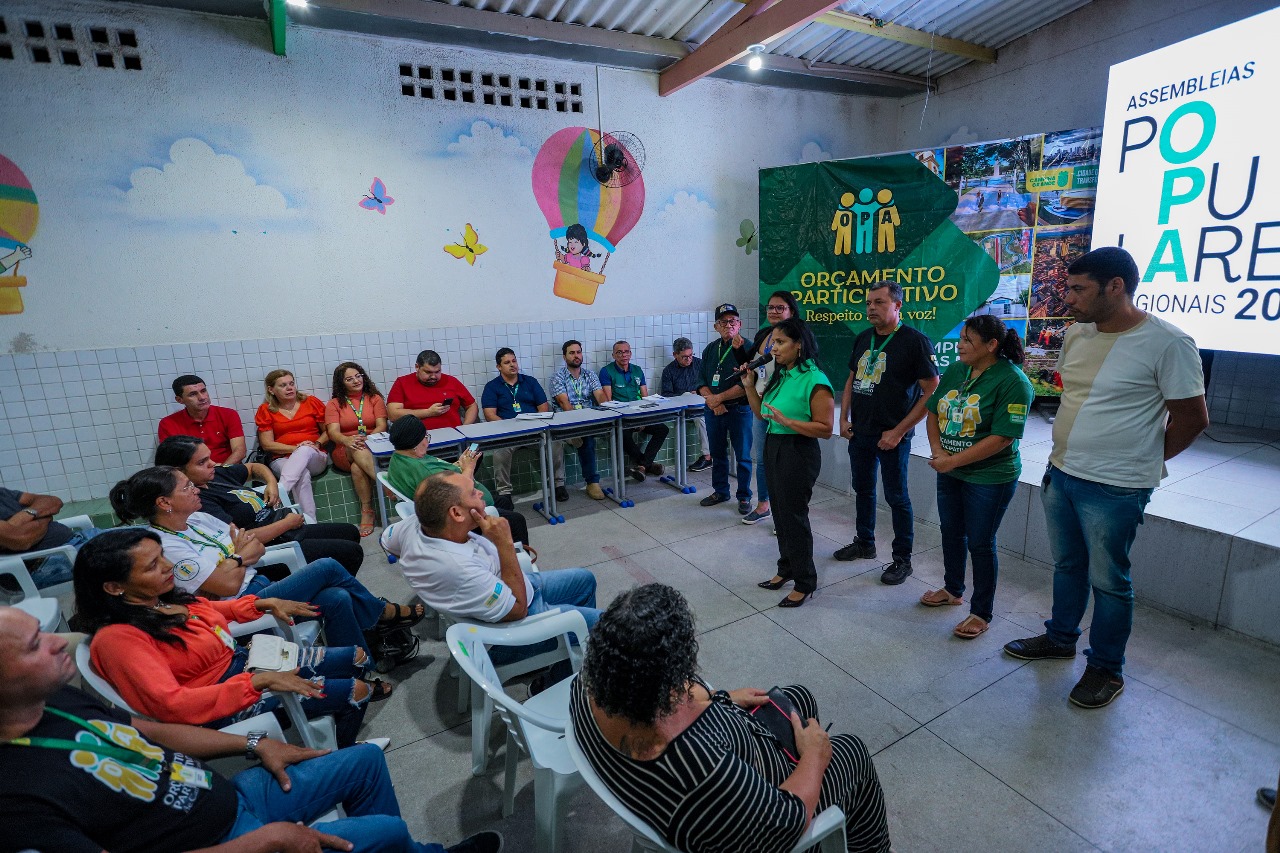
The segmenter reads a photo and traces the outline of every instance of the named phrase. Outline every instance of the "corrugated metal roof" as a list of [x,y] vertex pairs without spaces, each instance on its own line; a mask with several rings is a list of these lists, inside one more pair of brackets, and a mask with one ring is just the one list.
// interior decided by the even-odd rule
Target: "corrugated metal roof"
[[[743,6],[734,0],[442,0],[452,5],[694,43],[702,43]],[[851,1],[841,4],[842,11],[997,49],[1087,4],[1091,0],[881,0],[877,2]],[[961,56],[845,30],[820,23],[811,23],[770,45],[767,51],[811,61],[935,78],[973,61]]]

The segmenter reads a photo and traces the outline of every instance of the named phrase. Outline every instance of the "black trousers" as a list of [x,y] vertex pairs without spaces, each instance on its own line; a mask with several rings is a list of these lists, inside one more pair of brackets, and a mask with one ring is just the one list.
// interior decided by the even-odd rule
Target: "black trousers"
[[[663,443],[669,432],[669,428],[664,424],[652,424],[635,430],[629,429],[624,429],[623,436],[623,446],[625,454],[636,464],[647,466],[653,463]],[[645,449],[641,450],[635,439],[635,432],[643,433],[649,436]]]
[[813,537],[809,519],[809,504],[821,467],[821,455],[818,439],[801,435],[768,433],[765,440],[764,454],[766,477],[780,554],[777,571],[779,576],[793,580],[795,592],[812,593],[817,587],[817,576],[813,556]]
[[301,526],[278,537],[273,542],[297,541],[300,545],[307,563],[327,557],[337,560],[353,577],[357,575],[365,556],[358,529],[355,525],[347,523],[314,523]]

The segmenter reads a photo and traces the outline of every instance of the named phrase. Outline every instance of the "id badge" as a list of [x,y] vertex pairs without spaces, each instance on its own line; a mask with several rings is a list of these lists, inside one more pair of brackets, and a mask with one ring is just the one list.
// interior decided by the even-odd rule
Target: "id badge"
[[517,401],[513,401],[512,408],[515,413],[521,413],[521,404]]
[[870,381],[866,379],[857,379],[855,382],[856,390],[860,393],[869,393],[870,385]]
[[720,384],[720,375],[718,372],[712,375],[712,385],[714,386]]
[[228,648],[234,652],[237,648],[235,639],[224,629],[220,626],[214,625],[214,632],[218,637]]
[[213,775],[211,771],[187,765],[175,761],[171,764],[170,775],[171,782],[182,784],[206,790],[211,790]]
[[963,424],[963,410],[959,407],[951,409],[950,416],[951,422],[955,424]]
[[582,403],[578,402],[580,403],[575,403],[573,408],[576,410],[581,410],[583,407]]

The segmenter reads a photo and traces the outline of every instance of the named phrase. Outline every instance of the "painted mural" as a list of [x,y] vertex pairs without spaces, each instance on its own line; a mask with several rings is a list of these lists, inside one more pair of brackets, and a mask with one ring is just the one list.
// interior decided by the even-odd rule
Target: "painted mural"
[[7,158],[0,156],[0,314],[21,314],[24,306],[20,288],[26,287],[27,278],[19,273],[20,262],[32,258],[32,251],[27,244],[34,234],[39,220],[38,201],[30,182],[18,166]]
[[[624,144],[612,135],[583,127],[569,127],[554,133],[540,149],[533,164],[532,177],[534,195],[549,227],[549,235],[553,243],[555,277],[552,290],[556,296],[583,304],[594,304],[599,287],[605,282],[605,269],[618,244],[631,230],[639,219],[644,207],[645,192],[643,179],[637,171],[633,179],[621,186],[611,186],[607,175],[601,180],[601,169],[608,166],[599,162],[593,152],[620,148]],[[602,256],[598,268],[593,269],[594,262]],[[622,148],[624,159],[632,155]]]

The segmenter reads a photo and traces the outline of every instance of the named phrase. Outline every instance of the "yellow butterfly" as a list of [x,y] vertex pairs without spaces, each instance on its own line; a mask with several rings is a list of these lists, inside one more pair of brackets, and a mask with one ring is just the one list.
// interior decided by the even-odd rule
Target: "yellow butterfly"
[[444,251],[448,253],[457,259],[465,259],[469,265],[474,265],[476,256],[487,252],[487,247],[478,243],[478,235],[470,223],[467,223],[464,232],[464,242],[460,244],[448,244],[443,247]]

